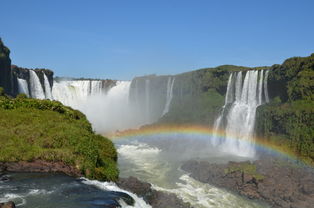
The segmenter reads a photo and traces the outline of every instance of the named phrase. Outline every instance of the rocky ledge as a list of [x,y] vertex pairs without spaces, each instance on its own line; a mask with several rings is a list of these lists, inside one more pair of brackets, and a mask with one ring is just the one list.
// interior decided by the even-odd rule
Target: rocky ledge
[[4,171],[13,172],[39,172],[48,173],[46,172],[54,173],[58,172],[63,173],[70,176],[79,177],[83,176],[81,172],[77,169],[62,162],[51,162],[40,160],[34,160],[36,161],[31,161],[7,162],[0,162],[0,174],[1,176],[1,172],[6,172]]
[[191,207],[188,203],[184,203],[182,200],[178,199],[176,195],[174,194],[153,190],[151,184],[144,182],[141,181],[134,177],[130,177],[128,178],[120,178],[118,182],[117,183],[119,187],[128,191],[132,192],[141,197],[149,204],[154,208],[189,208]]
[[202,182],[207,183],[236,192],[251,199],[255,199],[265,201],[274,207],[287,208],[308,208],[313,207],[314,201],[314,174],[313,169],[297,166],[292,163],[271,158],[263,158],[252,163],[248,161],[246,162],[230,162],[227,164],[211,164],[206,161],[189,161],[183,164],[182,169],[190,173],[193,178]]

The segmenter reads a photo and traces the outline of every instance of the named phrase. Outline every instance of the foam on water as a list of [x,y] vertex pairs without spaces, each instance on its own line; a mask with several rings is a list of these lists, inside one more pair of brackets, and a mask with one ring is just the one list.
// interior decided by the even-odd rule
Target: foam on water
[[132,193],[119,188],[115,183],[111,182],[102,182],[95,180],[89,180],[85,178],[82,178],[84,183],[88,185],[92,185],[97,187],[103,190],[108,191],[115,191],[125,193],[131,196],[135,201],[135,202],[134,206],[129,206],[125,203],[121,203],[120,206],[121,204],[123,208],[129,208],[133,207],[138,208],[151,208],[151,206],[147,204],[146,203],[143,199]]
[[180,198],[185,202],[192,204],[196,208],[206,208],[229,207],[253,208],[261,207],[258,205],[253,203],[249,204],[244,200],[222,189],[217,188],[208,184],[205,184],[193,179],[188,174],[183,174],[180,178],[181,182],[177,182],[178,188],[172,189],[167,189],[159,187],[155,185],[152,187],[157,190],[176,194]]

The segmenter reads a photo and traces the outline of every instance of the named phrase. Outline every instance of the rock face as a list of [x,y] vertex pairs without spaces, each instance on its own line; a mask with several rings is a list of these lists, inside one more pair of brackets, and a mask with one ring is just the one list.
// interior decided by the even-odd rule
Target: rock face
[[11,95],[13,94],[13,85],[12,81],[13,81],[12,77],[12,73],[10,68],[11,64],[11,61],[9,56],[10,52],[10,50],[5,46],[4,45],[1,39],[0,40],[0,87],[2,87],[5,89],[5,93]]
[[18,87],[17,78],[23,79],[27,81],[28,85],[30,85],[30,77],[29,72],[30,70],[34,70],[36,73],[39,79],[42,86],[43,90],[45,90],[44,83],[44,74],[47,76],[49,83],[52,89],[53,83],[53,77],[54,73],[51,70],[42,68],[31,69],[19,67],[15,65],[12,65],[11,68],[13,80],[13,96],[17,96],[15,95],[19,94]]
[[141,181],[134,177],[131,177],[127,178],[120,178],[118,182],[117,181],[118,186],[124,189],[132,192],[136,194],[141,197],[154,208],[188,208],[191,206],[190,205],[177,198],[178,197],[174,194],[170,194],[158,191],[152,189],[151,184],[144,182]]
[[0,162],[0,175],[1,177],[1,172],[9,171],[10,172],[44,172],[42,173],[51,172],[61,172],[67,175],[72,176],[80,177],[83,176],[81,172],[77,169],[68,165],[67,165],[62,162],[50,162],[39,160],[34,160],[36,161],[29,162],[25,161],[13,162]]
[[256,199],[265,201],[269,203],[274,207],[293,208],[310,208],[314,203],[314,175],[313,170],[306,170],[306,169],[285,164],[270,158],[259,160],[253,163],[247,162],[237,163],[235,162],[231,162],[227,164],[211,164],[205,161],[187,161],[182,167],[183,170],[190,172],[192,177],[202,182],[211,184],[220,187],[235,191],[242,195],[252,199]]
[[10,51],[3,43],[1,39],[0,40],[0,87],[4,87],[5,93],[11,96],[16,96],[18,93],[19,95],[17,78],[20,78],[26,80],[29,84],[29,70],[34,70],[39,78],[42,86],[44,86],[44,74],[46,75],[49,81],[51,88],[53,84],[53,73],[51,70],[47,69],[31,69],[23,68],[13,65],[11,67]]

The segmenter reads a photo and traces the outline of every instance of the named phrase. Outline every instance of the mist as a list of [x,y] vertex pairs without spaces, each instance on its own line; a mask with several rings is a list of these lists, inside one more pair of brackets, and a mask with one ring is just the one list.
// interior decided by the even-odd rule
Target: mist
[[151,88],[149,80],[148,79],[144,81],[144,86],[139,85],[138,81],[117,81],[115,85],[108,89],[104,89],[100,81],[94,80],[84,80],[60,81],[54,83],[53,92],[53,98],[60,101],[64,104],[70,106],[83,112],[91,123],[93,128],[96,132],[101,134],[137,128],[143,125],[152,123],[157,121],[163,114],[167,113],[172,97],[168,91],[166,95],[167,95],[162,108],[153,107],[157,100],[150,94]]

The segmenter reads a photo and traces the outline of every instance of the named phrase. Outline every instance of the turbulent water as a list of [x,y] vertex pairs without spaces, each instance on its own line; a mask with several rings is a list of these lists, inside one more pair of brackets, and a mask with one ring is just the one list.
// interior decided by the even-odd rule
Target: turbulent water
[[214,126],[217,132],[221,129],[227,138],[237,138],[232,140],[226,140],[222,138],[220,141],[214,140],[214,145],[219,146],[224,152],[242,156],[248,156],[253,157],[255,153],[255,149],[252,143],[248,142],[252,140],[254,131],[256,108],[264,103],[269,102],[267,84],[268,71],[264,74],[264,70],[254,71],[246,71],[243,81],[243,72],[239,72],[231,73],[229,77],[226,95],[225,98],[225,103],[220,114],[216,120]]
[[[17,207],[30,208],[38,207],[43,208],[47,208],[58,207],[67,208],[82,207],[86,208],[107,207],[118,207],[127,208],[131,207],[142,208],[152,208],[148,205],[142,199],[131,193],[117,187],[114,183],[94,181],[82,178],[83,179],[76,179],[64,175],[37,173],[13,173],[9,175],[10,180],[8,181],[0,182],[0,203],[12,200],[16,203]],[[125,198],[126,194],[130,196],[135,200],[135,206],[128,206]]]
[[177,134],[168,135],[138,136],[133,138],[114,140],[118,149],[119,157],[119,166],[121,177],[135,176],[152,184],[155,189],[175,194],[184,201],[189,203],[196,208],[243,207],[250,208],[269,207],[264,204],[260,204],[256,202],[239,196],[223,189],[217,188],[208,184],[204,184],[191,178],[189,175],[180,169],[182,163],[191,159],[201,160],[205,160],[212,163],[226,163],[231,159],[234,161],[244,161],[253,158],[247,158],[232,156],[231,157],[220,151],[211,144],[208,136]]

